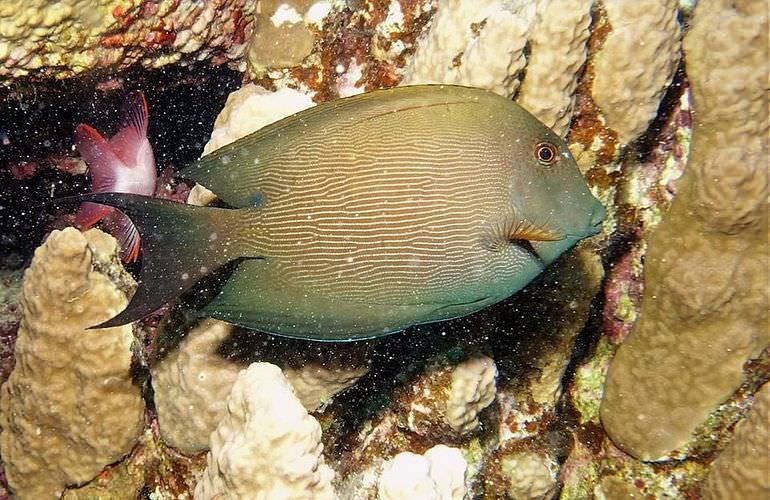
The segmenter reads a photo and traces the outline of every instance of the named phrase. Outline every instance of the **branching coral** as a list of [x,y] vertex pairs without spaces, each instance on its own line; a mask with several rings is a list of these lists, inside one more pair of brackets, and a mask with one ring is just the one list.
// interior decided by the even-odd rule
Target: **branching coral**
[[53,4],[46,0],[13,0],[0,3],[0,79],[7,76],[16,77],[28,75],[67,77],[93,68],[112,67],[123,67],[139,62],[148,66],[159,66],[184,60],[201,60],[213,56],[234,60],[243,53],[246,25],[250,22],[255,3],[242,0],[226,0],[218,2],[200,2],[185,0],[164,0],[157,2],[129,2],[114,0],[59,0]]
[[317,421],[309,415],[296,397],[292,388],[277,366],[266,363],[255,363],[239,374],[227,402],[227,412],[211,437],[211,450],[207,458],[208,466],[195,491],[195,499],[225,498],[262,499],[282,498],[301,499],[330,499],[335,497],[331,484],[334,473],[324,462],[322,455],[321,429]]
[[[684,40],[696,114],[690,166],[680,181],[679,191],[663,223],[650,239],[646,268],[646,287],[639,321],[619,350],[610,367],[602,409],[602,423],[615,442],[630,454],[643,459],[657,459],[685,444],[698,424],[739,386],[745,361],[757,355],[770,341],[768,326],[768,173],[767,169],[768,105],[765,79],[768,72],[767,13],[758,1],[739,5],[723,2],[697,6],[691,29]],[[716,31],[731,34],[727,37],[714,37]],[[729,207],[718,200],[730,200]]]
[[130,371],[134,338],[131,325],[101,330],[86,329],[118,313],[128,303],[125,294],[112,280],[124,287],[132,281],[122,270],[117,260],[117,245],[114,239],[98,230],[92,230],[83,235],[73,227],[61,231],[54,231],[36,252],[32,264],[25,274],[23,296],[23,315],[16,345],[16,366],[2,390],[0,420],[3,430],[0,441],[7,479],[19,499],[58,498],[65,486],[90,480],[106,466],[129,452],[142,431],[144,422],[144,404],[138,387],[132,383]]

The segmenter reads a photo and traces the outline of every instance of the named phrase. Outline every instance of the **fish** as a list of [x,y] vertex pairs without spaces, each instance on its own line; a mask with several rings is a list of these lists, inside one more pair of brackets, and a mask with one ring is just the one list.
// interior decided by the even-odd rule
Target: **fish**
[[[156,189],[157,173],[154,154],[147,136],[149,118],[148,105],[144,94],[140,91],[135,91],[128,94],[122,106],[119,131],[107,141],[95,128],[85,124],[78,125],[75,130],[75,147],[88,166],[92,185],[92,192],[115,192],[153,195]],[[108,231],[116,237],[120,244],[122,260],[127,263],[136,261],[139,254],[141,239],[138,230],[128,217],[108,206],[87,202],[82,204],[76,215],[76,224],[82,229],[90,228],[101,220]]]
[[504,300],[522,288],[575,243],[600,231],[606,210],[590,191],[564,141],[515,102],[483,89],[448,85],[414,85],[374,91],[323,103],[274,123],[200,158],[179,173],[213,191],[225,206],[194,206],[127,193],[93,193],[76,198],[119,208],[134,221],[142,235],[142,263],[137,290],[126,309],[96,328],[115,326],[138,320],[181,294],[225,264],[235,267],[214,297],[196,314],[284,337],[341,342],[381,337],[420,324],[444,321],[470,314]]

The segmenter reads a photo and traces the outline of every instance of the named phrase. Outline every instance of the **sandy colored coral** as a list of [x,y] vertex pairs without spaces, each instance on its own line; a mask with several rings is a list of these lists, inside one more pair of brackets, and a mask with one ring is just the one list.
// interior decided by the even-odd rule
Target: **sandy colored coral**
[[332,1],[296,0],[261,0],[259,7],[259,13],[253,27],[251,38],[248,43],[246,55],[249,68],[252,75],[259,75],[269,68],[288,68],[299,65],[313,50],[316,40],[312,25],[318,24],[332,9]]
[[612,29],[601,48],[593,57],[594,77],[592,97],[604,114],[608,126],[618,132],[619,141],[627,144],[643,133],[656,115],[661,98],[672,80],[679,61],[681,33],[677,18],[678,0],[615,0],[603,2]]
[[524,52],[530,27],[535,16],[535,4],[526,0],[506,1],[498,0],[447,0],[440,3],[438,12],[434,16],[430,30],[418,43],[417,50],[405,72],[401,83],[405,85],[427,83],[451,83],[479,87],[505,95],[511,95],[518,87],[520,74],[526,63]]
[[419,455],[409,452],[401,452],[392,459],[385,463],[379,482],[378,491],[380,500],[399,500],[409,498],[424,500],[461,500],[466,496],[465,475],[467,464],[460,450],[443,445],[438,445],[426,451],[424,455]]
[[240,367],[216,354],[216,349],[232,330],[232,326],[220,321],[209,319],[203,321],[189,332],[180,345],[165,358],[151,369],[155,403],[161,435],[166,443],[187,454],[197,453],[208,449],[209,436],[225,413],[227,397],[236,379]]
[[126,295],[112,280],[120,282],[121,288],[132,281],[122,270],[117,260],[117,245],[114,239],[98,230],[91,230],[84,235],[72,227],[61,231],[54,231],[36,251],[31,265],[24,274],[23,315],[16,345],[16,367],[2,388],[0,422],[3,429],[0,441],[7,479],[18,499],[35,499],[58,498],[65,486],[90,480],[106,466],[128,453],[142,432],[144,420],[144,406],[139,387],[132,382],[130,371],[134,338],[131,325],[105,329],[87,330],[92,326],[112,317],[127,305]]
[[715,460],[705,486],[705,498],[710,499],[730,500],[770,498],[770,381],[756,393],[754,403],[745,420],[739,423],[732,440],[729,445]]
[[[770,342],[768,326],[768,173],[767,169],[768,105],[765,77],[768,73],[767,14],[762,2],[746,2],[735,8],[730,2],[699,4],[684,43],[687,55],[687,69],[692,87],[695,116],[691,159],[669,213],[650,239],[645,272],[645,290],[640,317],[627,340],[621,345],[610,367],[601,414],[605,429],[619,446],[636,457],[647,460],[660,458],[687,443],[695,428],[741,384],[744,361],[757,356]],[[730,200],[730,208],[718,203],[714,200]],[[729,36],[713,36],[718,32]]]
[[496,386],[497,368],[493,360],[486,356],[477,356],[461,363],[452,370],[450,392],[447,402],[446,419],[453,430],[460,432],[469,432],[479,426],[478,416],[481,411],[493,402],[496,394]]
[[163,0],[151,3],[120,0],[58,0],[53,3],[47,0],[8,0],[0,3],[0,78],[29,75],[67,77],[95,68],[114,67],[124,68],[131,64],[139,62],[147,66],[158,66],[181,61],[200,60],[215,56],[233,60],[239,57],[243,51],[246,26],[250,21],[256,3],[240,0],[225,0],[218,2],[200,2],[188,0]]
[[276,498],[297,499],[330,499],[335,497],[331,484],[334,473],[324,462],[322,455],[321,429],[317,421],[309,415],[296,397],[292,388],[277,366],[266,363],[254,363],[239,374],[227,402],[227,412],[211,437],[211,450],[207,458],[207,467],[195,491],[195,499],[227,498],[234,499]]
[[570,122],[575,93],[581,68],[587,59],[586,43],[589,36],[590,15],[592,0],[552,0],[537,3],[537,13],[534,26],[525,78],[516,101],[563,137],[566,133]]
[[[204,155],[251,133],[267,125],[292,114],[313,106],[314,104],[309,94],[293,89],[286,88],[271,92],[255,84],[248,84],[229,95],[225,106],[217,117],[211,137],[204,148]],[[198,205],[205,205],[211,202],[215,197],[211,192],[202,186],[196,185],[191,192],[187,203]]]
[[[187,454],[194,454],[208,449],[210,435],[225,414],[227,397],[240,371],[247,366],[247,362],[261,360],[265,353],[258,348],[242,349],[240,353],[247,359],[231,360],[220,352],[223,344],[230,336],[234,329],[230,324],[208,318],[190,330],[177,348],[151,368],[154,393],[161,435],[166,443]],[[368,361],[348,357],[344,348],[333,352],[325,352],[322,359],[306,359],[283,367],[283,373],[294,389],[296,396],[308,411],[314,411],[332,400],[334,396],[351,386],[369,370]],[[281,347],[273,344],[273,351],[278,352]]]
[[508,494],[510,498],[524,500],[546,498],[548,494],[554,490],[557,484],[554,472],[555,465],[549,459],[534,452],[524,452],[510,454],[502,458],[500,466],[502,474],[508,482]]

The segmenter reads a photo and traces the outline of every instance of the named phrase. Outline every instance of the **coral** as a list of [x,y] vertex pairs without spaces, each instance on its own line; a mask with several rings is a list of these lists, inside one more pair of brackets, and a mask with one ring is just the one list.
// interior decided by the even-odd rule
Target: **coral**
[[262,75],[267,68],[288,68],[299,65],[313,50],[316,40],[314,29],[332,9],[331,1],[297,0],[262,0],[259,7],[260,13],[254,24],[251,38],[248,43],[246,55],[249,69],[252,75]]
[[618,133],[619,140],[623,143],[629,143],[646,130],[650,122],[656,115],[661,98],[669,85],[679,62],[681,34],[677,19],[677,0],[617,0],[604,3],[611,30],[602,47],[593,56],[594,79],[592,95],[595,102],[601,109],[607,121],[607,125]]
[[452,370],[450,392],[447,402],[446,419],[450,426],[457,432],[468,432],[477,428],[479,424],[478,417],[479,412],[491,404],[494,400],[496,392],[496,385],[497,369],[493,360],[486,356],[477,356],[458,365]]
[[331,482],[335,473],[324,463],[322,455],[321,429],[317,421],[309,415],[296,397],[292,388],[277,366],[266,363],[254,363],[239,374],[227,402],[227,412],[211,437],[211,450],[207,458],[207,468],[195,491],[195,498],[274,498],[315,499],[334,498]]
[[240,367],[216,354],[216,349],[233,329],[229,324],[208,318],[191,330],[178,348],[152,367],[151,372],[160,432],[165,442],[186,454],[192,454],[208,449],[209,435],[225,413],[226,399],[236,379]]
[[72,227],[61,231],[54,231],[37,251],[30,267],[25,273],[22,304],[23,312],[16,345],[16,366],[2,389],[0,421],[3,431],[0,440],[8,481],[18,498],[57,498],[66,485],[87,481],[101,471],[103,467],[128,453],[142,432],[144,421],[144,405],[139,388],[133,384],[130,371],[134,338],[131,325],[94,331],[86,329],[118,313],[128,303],[123,289],[133,283],[116,261],[117,244],[114,239],[98,230],[91,230],[84,235]]
[[714,461],[704,489],[706,499],[721,499],[766,498],[770,495],[770,439],[770,381],[756,393],[753,406],[745,420],[739,423],[734,436],[728,447]]
[[[300,91],[286,88],[271,92],[254,84],[248,84],[229,95],[225,106],[217,117],[210,139],[204,148],[204,155],[251,133],[273,122],[314,105],[309,94]],[[196,185],[191,192],[187,203],[199,205],[205,205],[211,202],[215,197],[211,192],[202,186]]]
[[537,13],[530,42],[531,55],[528,60],[525,78],[516,101],[563,137],[569,126],[577,83],[580,70],[587,58],[586,44],[589,34],[591,0],[553,0],[546,2],[537,2]]
[[438,445],[426,451],[424,455],[419,455],[409,452],[401,452],[384,465],[379,481],[379,499],[384,500],[397,500],[407,498],[416,498],[424,500],[462,500],[465,496],[465,474],[467,465],[460,450],[443,445]]
[[[645,271],[645,288],[639,320],[611,363],[601,413],[604,428],[620,447],[635,457],[647,460],[658,459],[686,444],[696,427],[741,384],[744,363],[770,344],[767,304],[768,298],[768,173],[766,168],[768,131],[766,77],[768,71],[767,15],[756,2],[734,7],[727,4],[696,7],[691,28],[684,41],[696,115],[690,165],[680,181],[677,196],[657,231],[650,238]],[[715,31],[729,33],[731,37],[713,37]],[[729,209],[714,200],[731,200]]]
[[483,88],[505,95],[511,95],[518,87],[520,73],[526,63],[524,52],[530,27],[535,15],[535,4],[525,0],[506,2],[499,0],[486,0],[482,2],[470,0],[446,0],[440,4],[438,12],[434,16],[430,30],[418,44],[417,50],[405,72],[401,84],[439,83],[452,83]]
[[53,5],[46,0],[11,0],[0,4],[0,79],[25,75],[67,77],[95,68],[123,68],[137,62],[154,67],[182,61],[188,62],[214,57],[219,58],[218,62],[238,59],[243,51],[246,26],[250,22],[255,3],[242,0],[227,0],[203,3],[189,0],[164,0],[152,3],[134,3],[115,0],[59,0]]
[[533,452],[519,452],[507,456],[501,459],[501,469],[502,473],[509,483],[508,492],[509,498],[520,499],[535,499],[544,498],[555,489],[557,483],[553,472],[554,464],[550,459]]
[[[208,449],[209,437],[225,414],[227,397],[240,371],[253,362],[264,359],[268,354],[255,346],[240,348],[238,360],[221,351],[235,330],[233,326],[217,320],[207,319],[195,326],[177,348],[151,367],[160,431],[166,443],[187,454],[194,454]],[[272,358],[280,358],[284,375],[291,384],[298,399],[308,411],[314,411],[331,400],[336,395],[354,384],[369,369],[367,360],[349,356],[344,348],[326,351],[316,356],[300,356],[287,350],[281,356],[282,346],[277,342],[272,346]],[[243,344],[251,344],[254,340],[248,339]]]

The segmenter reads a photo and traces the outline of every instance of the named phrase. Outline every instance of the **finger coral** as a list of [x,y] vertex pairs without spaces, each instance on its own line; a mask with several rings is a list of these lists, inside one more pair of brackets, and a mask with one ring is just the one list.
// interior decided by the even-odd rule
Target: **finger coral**
[[677,18],[677,0],[615,0],[604,3],[611,31],[600,50],[593,57],[594,74],[593,98],[602,111],[609,127],[617,131],[621,143],[628,143],[643,133],[656,114],[662,96],[671,82],[679,61],[681,33]]
[[453,369],[451,376],[450,394],[447,401],[446,418],[453,430],[460,432],[467,432],[473,430],[479,425],[478,416],[479,412],[491,404],[494,400],[496,392],[496,385],[497,369],[493,359],[485,356],[477,356],[462,363]]
[[9,483],[18,499],[58,498],[65,486],[89,481],[106,466],[128,453],[142,432],[144,421],[144,404],[138,387],[132,383],[130,371],[134,338],[131,325],[94,331],[88,328],[120,311],[128,303],[123,289],[134,283],[122,270],[117,260],[117,245],[114,239],[96,229],[83,234],[71,227],[61,231],[54,231],[36,251],[31,266],[25,272],[22,303],[23,313],[16,346],[16,366],[2,389],[0,401],[0,447]]
[[335,497],[331,484],[334,473],[324,462],[322,455],[321,429],[317,421],[309,415],[296,397],[292,388],[277,366],[266,363],[254,363],[239,374],[227,402],[227,412],[211,437],[211,450],[207,458],[207,467],[195,491],[195,499],[228,498],[236,499],[273,498],[310,499],[330,499]]
[[450,83],[481,87],[505,95],[510,95],[518,88],[520,72],[526,64],[524,50],[535,10],[534,4],[525,0],[510,2],[498,0],[486,0],[482,2],[467,0],[448,0],[441,3],[430,30],[419,43],[417,51],[406,70],[401,84]]
[[[265,352],[258,347],[242,348],[238,360],[230,359],[220,351],[235,329],[231,324],[207,318],[191,329],[177,348],[151,367],[151,371],[160,431],[165,442],[186,454],[194,454],[208,449],[210,435],[226,413],[226,400],[240,371],[247,367],[249,362],[255,362],[264,358]],[[369,369],[366,359],[351,359],[341,347],[335,351],[330,350],[309,359],[299,359],[287,349],[282,361],[283,374],[292,386],[296,396],[307,411],[313,411],[332,400],[334,396],[355,384]],[[272,351],[281,352],[280,345],[274,345]]]
[[[767,147],[768,129],[766,79],[768,71],[767,14],[759,1],[733,5],[722,1],[719,5],[699,5],[684,43],[696,114],[690,163],[680,183],[679,192],[663,222],[650,239],[645,272],[646,285],[640,317],[629,337],[620,347],[610,367],[601,411],[602,421],[611,438],[628,453],[645,460],[657,459],[686,444],[696,427],[741,385],[743,365],[770,343],[768,324],[768,194]],[[727,37],[714,37],[715,31],[731,34]]]
[[715,460],[705,486],[705,498],[710,499],[735,499],[770,498],[770,425],[770,383],[766,383],[755,395],[754,403],[745,420],[739,423],[732,440],[728,446]]
[[401,452],[385,464],[379,482],[379,499],[384,500],[397,500],[407,498],[417,498],[423,500],[462,500],[465,496],[465,473],[467,465],[460,450],[443,445],[438,445],[426,451],[424,455],[419,455],[409,452]]

